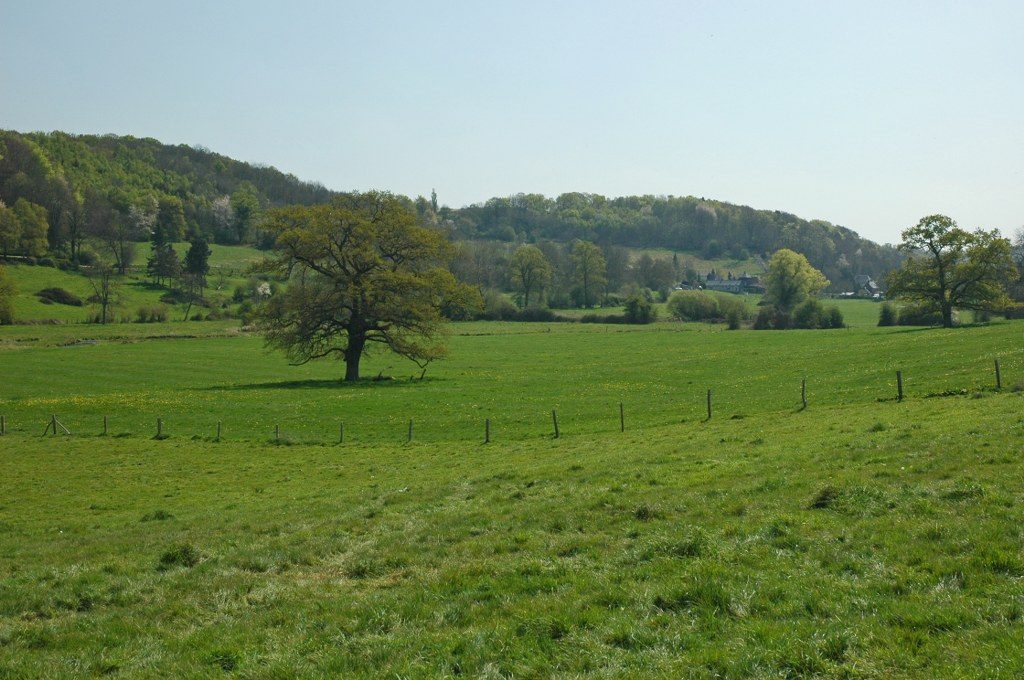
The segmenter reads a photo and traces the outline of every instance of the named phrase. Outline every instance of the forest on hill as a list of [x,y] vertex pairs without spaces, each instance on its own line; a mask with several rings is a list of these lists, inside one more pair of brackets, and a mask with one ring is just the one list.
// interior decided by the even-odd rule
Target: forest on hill
[[[195,146],[163,144],[153,139],[126,136],[0,131],[0,201],[13,208],[21,199],[20,215],[34,215],[36,239],[24,239],[16,246],[31,256],[52,255],[76,261],[89,235],[104,234],[112,249],[125,240],[147,241],[153,224],[162,225],[172,239],[198,237],[221,244],[260,243],[259,216],[266,208],[291,204],[315,204],[329,201],[337,193],[271,167],[248,164]],[[515,243],[591,241],[606,249],[620,247],[688,252],[709,260],[762,258],[783,247],[801,252],[837,286],[845,286],[857,274],[866,273],[878,278],[898,266],[902,256],[892,247],[861,238],[852,230],[820,220],[807,220],[786,212],[763,210],[689,196],[635,196],[612,198],[586,193],[565,193],[553,199],[537,194],[518,194],[460,208],[439,205],[436,195],[408,200],[423,222],[448,230],[454,240]],[[45,209],[45,242],[38,234]]]

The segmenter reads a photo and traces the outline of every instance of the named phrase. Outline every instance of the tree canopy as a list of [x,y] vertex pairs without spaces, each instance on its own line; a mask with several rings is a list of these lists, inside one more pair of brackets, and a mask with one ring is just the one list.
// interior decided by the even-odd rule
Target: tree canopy
[[601,249],[592,243],[585,241],[578,241],[574,244],[572,255],[575,279],[577,284],[581,300],[581,306],[588,307],[595,303],[597,292],[606,284],[606,261]]
[[421,365],[445,355],[443,310],[451,312],[481,305],[476,290],[458,282],[445,266],[452,254],[452,247],[440,231],[419,226],[416,216],[402,200],[388,193],[369,192],[339,196],[326,206],[294,206],[270,211],[262,227],[275,236],[274,255],[264,263],[265,270],[290,278],[287,290],[269,299],[259,311],[258,324],[269,346],[282,349],[295,364],[334,355],[345,360],[345,381],[359,380],[360,360],[367,349],[376,343]]
[[552,274],[552,267],[542,251],[534,245],[526,245],[518,248],[512,256],[510,263],[510,272],[513,284],[522,297],[524,307],[529,307],[531,294],[535,293],[540,294],[550,281]]
[[1010,243],[996,231],[977,230],[969,232],[961,228],[949,217],[937,214],[924,217],[915,226],[903,231],[899,248],[910,256],[901,268],[890,275],[888,295],[924,304],[941,312],[942,325],[949,328],[953,323],[953,310],[957,308],[992,311],[1003,309],[1009,302],[1005,287],[1016,274]]
[[805,256],[788,249],[782,249],[773,254],[768,264],[768,269],[765,280],[765,299],[782,312],[787,313],[791,311],[802,302],[816,295],[830,284],[822,273],[813,267]]

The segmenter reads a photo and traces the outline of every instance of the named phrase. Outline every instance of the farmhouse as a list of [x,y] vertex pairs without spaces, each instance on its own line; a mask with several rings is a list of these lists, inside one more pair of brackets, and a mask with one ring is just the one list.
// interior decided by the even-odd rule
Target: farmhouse
[[733,293],[759,293],[765,291],[759,277],[743,275],[737,278],[727,279],[710,279],[705,282],[705,289]]

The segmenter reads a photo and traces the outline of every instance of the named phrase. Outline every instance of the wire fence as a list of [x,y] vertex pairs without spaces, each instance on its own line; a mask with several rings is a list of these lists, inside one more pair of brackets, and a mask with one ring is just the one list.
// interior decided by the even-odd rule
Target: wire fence
[[[148,437],[157,440],[169,439],[172,433],[164,416],[156,417],[150,432],[126,432],[112,433],[110,416],[104,414],[96,430],[86,433],[81,429],[75,433],[58,414],[51,413],[48,418],[35,421],[44,425],[39,437],[56,436]],[[343,444],[352,442],[352,424],[338,419],[334,437],[292,438],[279,422],[268,428],[266,438],[256,435],[232,437],[231,441],[279,444],[303,443],[310,444]],[[417,421],[411,417],[402,421],[401,436],[396,432],[395,438],[368,440],[361,437],[358,441],[362,444],[396,443],[402,441],[409,443],[416,441]],[[745,414],[722,414],[716,403],[716,391],[709,387],[703,395],[704,418],[702,422],[708,422],[716,418],[743,418]],[[625,403],[619,400],[616,410],[609,414],[608,425],[599,430],[605,432],[615,429],[624,434],[631,427]],[[218,442],[227,440],[231,435],[222,418],[210,423],[210,431],[183,436],[205,441]],[[565,419],[560,417],[557,408],[550,411],[550,429],[546,434],[530,427],[532,436],[545,436],[556,440],[562,438]],[[901,402],[908,396],[905,390],[903,370],[895,370],[895,391],[875,398],[879,402],[893,401]],[[479,443],[488,444],[501,440],[494,436],[492,417],[482,417],[479,423]],[[992,383],[987,387],[974,387],[969,389],[1003,391],[1003,378],[1000,362],[997,357],[993,362]],[[798,412],[810,407],[806,378],[800,380]],[[13,424],[5,414],[0,414],[0,436],[10,435]],[[968,388],[921,395],[925,397],[965,394]],[[18,432],[33,435],[30,423],[24,422]],[[655,423],[644,421],[643,426],[669,425],[673,422]],[[466,441],[466,438],[448,437],[443,441]],[[76,428],[85,426],[80,417],[74,424]],[[525,438],[521,436],[505,438],[510,441]]]

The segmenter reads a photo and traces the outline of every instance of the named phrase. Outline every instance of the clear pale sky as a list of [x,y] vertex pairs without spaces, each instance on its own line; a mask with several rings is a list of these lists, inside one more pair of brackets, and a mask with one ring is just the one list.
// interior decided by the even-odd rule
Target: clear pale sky
[[379,188],[415,196],[436,188],[441,203],[458,206],[516,192],[693,195],[786,211],[847,226],[877,241],[896,242],[900,231],[930,212],[948,213],[963,226],[1014,230],[1024,223],[1024,1],[995,2],[401,2],[63,2],[0,0],[0,128],[126,134],[201,146],[247,161],[264,163],[339,190]]

